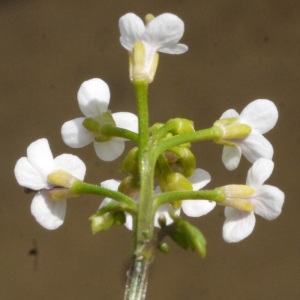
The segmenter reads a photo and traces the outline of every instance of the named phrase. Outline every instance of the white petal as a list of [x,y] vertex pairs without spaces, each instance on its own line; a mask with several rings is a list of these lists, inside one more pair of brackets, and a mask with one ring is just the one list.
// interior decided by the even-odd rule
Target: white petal
[[82,122],[83,122],[85,118],[81,117],[83,118],[77,118],[69,121],[63,124],[61,131],[62,137],[65,144],[73,148],[80,148],[85,146],[91,143],[94,139],[94,135],[84,127],[82,126]]
[[111,180],[107,180],[100,183],[101,187],[115,191],[117,191],[120,184],[120,181],[112,179],[109,179]]
[[118,158],[123,152],[125,148],[125,142],[113,138],[109,141],[105,142],[94,142],[94,148],[98,157],[102,160],[107,161],[112,161]]
[[187,179],[192,183],[193,189],[195,191],[199,190],[205,186],[211,181],[211,177],[209,173],[203,169],[197,168],[196,170],[195,168],[194,174],[190,177]]
[[33,167],[35,168],[45,177],[54,170],[54,165],[53,156],[50,149],[49,144],[47,139],[43,138],[31,143],[27,149],[27,154],[28,160]]
[[135,42],[137,41],[141,41],[143,35],[145,31],[145,26],[143,22],[139,17],[132,13],[127,13],[127,14],[121,17],[119,21],[119,27],[121,35],[120,40],[121,43],[123,47],[129,51],[131,51]]
[[109,104],[110,98],[110,91],[108,85],[102,80],[98,78],[94,78],[87,81],[83,82],[78,92],[78,101],[81,112],[87,117],[96,117],[100,116],[104,112],[106,112]]
[[170,213],[174,213],[175,215],[179,215],[180,213],[180,209],[175,210],[169,203],[167,203],[162,205],[156,210],[154,220],[154,226],[160,228],[160,226],[158,220],[160,217],[164,217],[166,221],[166,225],[173,223],[173,219],[170,217]]
[[66,200],[56,201],[52,201],[47,198],[44,193],[37,193],[33,200],[31,204],[31,212],[32,214],[40,225],[49,230],[53,230],[56,229],[63,224],[66,212]]
[[236,143],[241,147],[243,155],[247,158],[249,162],[253,163],[258,159],[262,157],[270,159],[272,159],[273,155],[273,147],[271,144],[264,136],[257,132],[253,130],[250,135],[245,138],[241,140],[237,140]]
[[86,172],[86,167],[83,161],[76,156],[71,154],[64,154],[57,156],[54,160],[56,170],[63,170],[71,174],[77,178],[81,180],[83,180]]
[[254,228],[256,220],[253,212],[246,212],[235,209],[234,208],[226,207],[225,212],[226,219],[223,226],[223,238],[226,242],[230,243],[234,242],[238,242],[242,240],[251,234]]
[[131,214],[127,213],[125,213],[126,217],[126,220],[124,224],[126,227],[127,228],[130,230],[134,229],[133,228],[133,218]]
[[267,132],[272,129],[275,125],[278,119],[278,111],[275,105],[272,101],[264,99],[259,99],[252,102],[246,106],[240,115],[240,121],[249,125],[256,130],[262,134]]
[[240,161],[241,156],[242,152],[241,148],[239,146],[233,147],[229,146],[225,146],[223,147],[222,160],[226,168],[231,171],[232,170],[236,169]]
[[205,215],[211,211],[216,205],[216,203],[212,201],[204,200],[183,200],[181,206],[183,211],[187,216],[194,217],[199,217]]
[[226,111],[221,115],[220,119],[229,118],[238,118],[239,116],[239,115],[234,109],[230,109]]
[[38,170],[31,165],[26,157],[21,157],[17,162],[14,170],[16,179],[21,186],[29,188],[34,190],[38,190],[49,187],[46,177],[41,174]]
[[184,44],[179,44],[181,43],[159,49],[159,52],[170,54],[180,54],[184,53],[188,50],[188,46]]
[[147,26],[145,32],[144,38],[146,42],[156,47],[157,49],[167,47],[177,43],[182,38],[184,31],[184,24],[182,20],[175,15],[169,13],[165,13],[158,16],[151,21]]
[[254,205],[254,212],[264,218],[268,220],[272,220],[279,216],[282,210],[282,208],[284,201],[284,194],[281,190],[276,187],[267,185],[263,185],[255,195],[254,199],[251,199],[251,201]]
[[255,162],[249,170],[247,176],[246,185],[256,188],[256,187],[260,187],[270,176],[272,174],[274,167],[274,162],[270,160],[265,158],[261,158],[256,161]]
[[138,132],[138,119],[136,115],[132,113],[126,112],[119,112],[117,113],[113,113],[112,115],[117,127],[123,128],[129,130],[130,130],[136,133]]

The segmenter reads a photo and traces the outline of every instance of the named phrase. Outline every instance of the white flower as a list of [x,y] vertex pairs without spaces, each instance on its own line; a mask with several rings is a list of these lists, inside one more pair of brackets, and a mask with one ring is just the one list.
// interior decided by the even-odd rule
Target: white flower
[[237,123],[249,125],[252,129],[251,133],[247,137],[240,139],[234,139],[229,142],[235,143],[235,147],[228,146],[224,146],[223,151],[222,159],[225,166],[228,170],[232,170],[238,167],[242,152],[249,162],[253,163],[258,159],[262,157],[272,159],[273,155],[273,148],[270,142],[262,135],[272,129],[276,124],[278,117],[278,110],[273,102],[265,99],[258,99],[247,105],[243,110],[240,115],[233,109],[228,110],[222,115],[220,119],[229,118],[237,118]]
[[33,199],[31,205],[31,212],[39,224],[45,228],[51,230],[55,229],[62,225],[66,214],[66,200],[53,201],[48,198],[47,191],[55,186],[48,180],[48,175],[56,171],[61,170],[68,172],[73,176],[81,180],[84,178],[86,169],[85,164],[76,156],[69,154],[63,154],[53,158],[47,139],[39,139],[28,146],[27,151],[27,157],[22,157],[17,161],[14,172],[18,183],[22,186],[38,192]]
[[156,54],[159,52],[171,54],[182,54],[188,50],[187,46],[177,42],[182,38],[184,31],[184,24],[182,20],[175,15],[169,13],[165,13],[151,19],[147,25],[145,26],[142,20],[136,15],[132,13],[128,13],[119,19],[119,26],[121,35],[120,40],[123,47],[132,53],[134,48],[135,43],[140,42],[144,45],[142,52],[146,52],[143,54],[138,54],[138,59],[133,62],[133,68],[131,76],[136,78],[140,77],[152,82],[155,73],[157,62]]
[[[81,86],[78,92],[78,98],[79,108],[85,117],[80,117],[64,123],[61,130],[62,138],[67,145],[74,148],[81,148],[93,142],[96,153],[99,158],[105,161],[111,161],[116,159],[123,153],[125,146],[125,138],[113,137],[106,141],[100,142],[96,140],[97,135],[85,128],[82,124],[86,117],[95,119],[100,125],[103,120],[103,113],[107,112],[110,99],[110,93],[108,85],[103,80],[96,78],[84,82]],[[138,132],[138,120],[136,115],[126,112],[120,112],[118,113],[113,113],[112,116],[116,126],[122,128],[130,130],[134,132]]]
[[[247,176],[246,185],[254,189],[254,194],[244,199],[253,204],[253,211],[248,212],[229,207],[225,207],[225,215],[226,219],[223,228],[223,237],[226,242],[238,242],[242,240],[252,233],[256,222],[255,215],[256,214],[268,220],[272,220],[280,215],[284,201],[284,193],[276,187],[268,185],[262,185],[270,176],[274,168],[274,164],[271,160],[264,158],[259,158],[249,170]],[[228,197],[234,197],[234,195],[228,195]]]
[[[207,200],[183,200],[181,205],[182,209],[186,215],[193,217],[198,217],[206,214],[214,208],[216,204],[215,202],[211,202]],[[176,215],[180,215],[180,208],[178,209],[173,208],[169,203],[167,203],[160,206],[157,210],[155,214],[154,221],[154,226],[160,227],[158,221],[160,217],[164,217],[166,221],[166,225],[170,225],[173,221],[171,217],[170,218],[170,213],[174,213]],[[205,186],[209,182],[211,178],[208,172],[201,169],[196,169],[193,175],[189,179],[193,186],[193,190],[198,190]],[[101,183],[101,186],[112,190],[117,191],[121,181],[119,181],[112,179],[111,180],[107,180]],[[132,216],[128,213],[126,213],[126,219],[125,226],[131,231],[133,226],[133,221]],[[99,208],[101,208],[107,204],[114,200],[109,198],[105,198],[101,204]],[[156,194],[162,193],[161,188],[157,187],[154,192]]]

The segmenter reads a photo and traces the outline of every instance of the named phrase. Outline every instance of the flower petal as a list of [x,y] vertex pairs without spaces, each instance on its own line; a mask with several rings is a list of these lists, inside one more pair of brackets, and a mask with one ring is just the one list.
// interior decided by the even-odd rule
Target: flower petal
[[234,109],[230,109],[226,111],[221,115],[220,119],[229,118],[238,118],[239,116],[239,115]]
[[247,176],[246,185],[256,188],[261,186],[270,176],[272,174],[274,167],[274,162],[270,160],[265,158],[261,158],[255,161],[255,162],[249,170]]
[[94,135],[84,127],[82,126],[82,122],[83,122],[85,118],[81,117],[82,118],[77,118],[64,123],[61,129],[61,132],[64,143],[70,147],[75,148],[80,148],[85,146],[91,143],[94,139]]
[[34,198],[31,204],[31,212],[32,214],[40,225],[49,230],[53,230],[56,229],[63,224],[66,212],[66,201],[64,200],[54,202],[48,199],[44,193],[38,192]]
[[169,54],[180,54],[184,53],[188,50],[188,46],[184,44],[179,44],[181,43],[166,47],[164,47],[159,49],[159,52]]
[[108,85],[102,80],[98,78],[94,78],[87,81],[83,82],[79,89],[77,97],[78,97],[78,101],[81,112],[87,117],[96,117],[100,116],[104,112],[106,112],[109,104],[110,98],[110,91]]
[[279,189],[276,187],[267,185],[263,185],[257,192],[255,195],[254,199],[251,199],[251,201],[254,205],[254,212],[264,218],[268,220],[272,220],[279,216],[281,212],[285,197],[283,192]]
[[205,215],[211,211],[216,205],[216,203],[212,201],[206,200],[202,200],[198,199],[200,200],[183,200],[181,206],[183,211],[187,216],[194,217],[199,217]]
[[44,138],[42,138],[30,144],[28,148],[27,149],[27,156],[28,160],[33,167],[35,168],[46,178],[48,174],[54,170],[54,165],[53,156],[49,146],[48,140]]
[[248,104],[243,110],[240,115],[240,122],[245,123],[249,125],[260,133],[262,134],[267,132],[272,129],[275,125],[278,119],[278,111],[275,105],[272,101],[265,99],[258,99]]
[[126,112],[119,112],[117,113],[113,113],[112,115],[117,127],[123,128],[129,130],[130,130],[136,133],[138,132],[138,119],[136,115],[132,113]]
[[179,215],[180,213],[180,209],[175,209],[168,203],[164,203],[166,204],[163,204],[156,210],[154,220],[154,226],[160,228],[159,221],[158,223],[159,218],[163,217],[166,221],[166,225],[173,223],[173,219],[170,217],[170,213],[174,213],[175,215]]
[[194,172],[192,176],[187,179],[192,183],[193,189],[194,190],[196,191],[199,190],[205,186],[211,181],[211,177],[209,173],[203,169],[197,168]]
[[110,141],[104,142],[94,142],[94,148],[98,157],[102,160],[105,161],[112,161],[119,157],[123,152],[125,148],[125,142],[119,139],[112,138]]
[[223,147],[222,160],[226,168],[231,171],[232,170],[236,169],[240,161],[242,152],[241,148],[239,146],[233,147],[229,146],[225,146]]
[[17,162],[14,170],[16,179],[21,186],[29,188],[34,190],[38,190],[49,187],[46,177],[42,175],[39,171],[30,164],[27,158],[28,157],[21,157]]
[[241,148],[244,155],[248,160],[249,162],[253,163],[258,159],[263,157],[265,158],[272,159],[274,153],[272,144],[262,135],[256,131],[254,130],[253,130],[250,135],[245,138],[241,140],[237,140],[236,142]]
[[182,37],[184,32],[184,23],[180,18],[173,14],[165,13],[158,16],[151,21],[150,21],[145,30],[144,39],[146,43],[156,47],[156,49],[165,48],[177,43]]
[[225,213],[226,219],[223,226],[223,238],[226,242],[230,243],[234,242],[238,242],[242,240],[251,234],[254,228],[256,220],[253,212],[247,212],[228,207],[225,207]]
[[71,154],[64,154],[57,156],[54,160],[56,170],[63,170],[71,174],[77,178],[81,180],[83,180],[86,172],[86,167],[83,161],[76,156]]
[[135,42],[141,40],[143,35],[145,31],[145,26],[142,20],[136,15],[132,13],[128,13],[126,14],[120,18],[119,23],[119,27],[121,35],[120,40],[122,46],[129,51],[131,51]]
[[117,191],[120,184],[120,181],[112,179],[108,180],[107,180],[100,183],[101,187],[115,191]]

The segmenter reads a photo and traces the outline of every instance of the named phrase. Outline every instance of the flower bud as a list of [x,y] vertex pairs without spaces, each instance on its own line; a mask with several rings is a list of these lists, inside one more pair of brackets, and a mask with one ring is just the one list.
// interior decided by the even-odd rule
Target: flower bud
[[166,124],[166,126],[168,126],[172,127],[172,130],[169,131],[174,135],[179,135],[187,133],[194,132],[195,131],[194,126],[194,122],[190,120],[182,118],[173,118],[175,119],[170,119]]
[[[196,167],[196,159],[194,155],[189,148],[178,147],[174,147],[168,150],[168,152],[170,152],[176,155],[177,159],[175,162],[177,166],[179,171],[184,174],[184,175],[189,177],[192,176]],[[165,157],[168,157],[167,153]]]
[[[186,177],[179,173],[167,173],[169,174],[162,173],[159,178],[159,183],[160,187],[163,192],[180,191],[192,191],[193,187],[189,180]],[[177,209],[181,206],[181,201],[174,201],[171,203],[174,208]]]
[[133,199],[137,199],[140,191],[140,187],[139,182],[138,182],[136,177],[131,176],[127,176],[129,177],[124,178],[120,184],[118,188],[118,191],[128,196]]
[[121,168],[121,172],[124,173],[129,173],[133,175],[137,175],[139,174],[138,157],[138,149],[139,148],[135,147],[130,150],[125,158],[122,163]]

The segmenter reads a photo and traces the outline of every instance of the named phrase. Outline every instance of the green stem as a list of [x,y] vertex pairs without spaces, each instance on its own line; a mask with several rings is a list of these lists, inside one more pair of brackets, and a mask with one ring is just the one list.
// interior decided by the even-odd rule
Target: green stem
[[125,300],[139,300],[145,298],[147,285],[149,266],[153,258],[154,247],[153,242],[154,220],[153,190],[154,188],[154,173],[156,158],[153,147],[150,142],[149,133],[148,99],[148,84],[143,81],[135,81],[134,86],[136,94],[137,102],[139,125],[138,155],[140,179],[140,191],[138,212],[134,230],[135,237],[134,246],[135,247],[130,269],[129,269],[125,295]]
[[86,194],[92,194],[99,195],[111,198],[132,208],[132,210],[137,210],[137,204],[129,197],[122,193],[108,189],[102,187],[97,185],[89,184],[86,183],[79,180],[76,180],[71,187],[72,194],[73,193],[77,195]]
[[169,149],[175,146],[177,146],[181,144],[199,141],[211,140],[215,140],[220,138],[221,136],[222,138],[222,132],[219,128],[214,126],[210,128],[180,135],[177,135],[169,139],[165,140],[158,144],[156,148],[157,154],[160,154]]
[[101,133],[105,134],[103,135],[111,136],[120,137],[133,141],[137,142],[138,140],[138,134],[129,130],[123,128],[115,127],[114,127],[110,125],[104,125],[101,129]]
[[154,200],[155,202],[155,207],[159,207],[161,205],[165,203],[170,203],[174,201],[183,200],[211,200],[218,203],[218,202],[222,202],[226,197],[225,193],[220,190],[221,189],[217,189],[213,190],[209,190],[191,191],[180,191],[168,192],[157,195],[156,195]]

